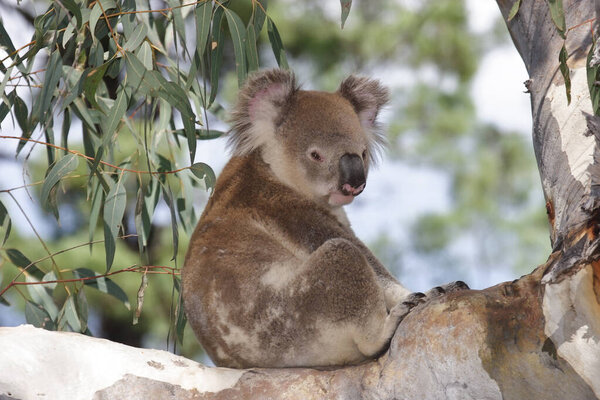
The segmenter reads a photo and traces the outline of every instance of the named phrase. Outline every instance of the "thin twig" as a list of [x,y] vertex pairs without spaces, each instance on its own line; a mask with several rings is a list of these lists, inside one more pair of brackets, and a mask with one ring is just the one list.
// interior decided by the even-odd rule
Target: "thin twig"
[[[40,144],[60,150],[69,152],[78,156],[86,159],[90,161],[95,161],[94,157],[88,156],[82,153],[75,150],[69,149],[53,144],[34,139],[21,137],[0,135],[0,138],[9,139],[14,139]],[[129,172],[139,174],[149,174],[153,175],[172,174],[191,168],[191,166],[184,167],[176,170],[166,171],[153,171],[153,172],[130,169],[117,166],[101,160],[99,163],[118,170],[125,172]]]
[[[0,297],[12,287],[45,284],[64,283],[83,282],[107,277],[125,272],[142,272],[150,274],[158,274],[179,275],[180,273],[176,268],[164,266],[133,266],[104,274],[96,275],[92,277],[85,277],[70,279],[62,279],[47,281],[36,281],[30,282],[18,281],[12,280],[0,293]],[[163,270],[161,271],[153,271],[156,270]]]

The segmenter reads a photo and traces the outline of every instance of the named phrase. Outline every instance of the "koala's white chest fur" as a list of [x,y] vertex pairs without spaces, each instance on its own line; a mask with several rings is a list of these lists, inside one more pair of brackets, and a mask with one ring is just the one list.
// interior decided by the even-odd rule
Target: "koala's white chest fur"
[[215,190],[191,239],[182,275],[184,304],[189,321],[204,348],[217,365],[232,367],[324,366],[357,363],[376,355],[385,348],[406,308],[400,301],[409,293],[385,269],[361,241],[355,238],[343,208],[329,205],[327,198],[347,202],[364,188],[370,156],[373,151],[375,116],[388,95],[376,82],[360,78],[350,78],[343,83],[338,93],[304,92],[296,88],[291,73],[280,71],[269,71],[253,76],[243,91],[236,111],[233,144],[241,154],[230,161],[218,179]]

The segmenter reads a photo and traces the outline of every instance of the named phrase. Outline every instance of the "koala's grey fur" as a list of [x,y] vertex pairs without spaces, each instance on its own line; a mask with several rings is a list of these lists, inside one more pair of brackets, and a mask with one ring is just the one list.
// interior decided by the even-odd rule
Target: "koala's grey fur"
[[384,140],[378,128],[376,117],[388,98],[388,92],[377,81],[352,76],[343,81],[336,93],[299,90],[291,73],[279,69],[253,74],[241,92],[235,111],[230,141],[234,154],[217,181],[215,189],[191,239],[182,275],[184,304],[189,322],[206,351],[217,365],[236,368],[259,367],[321,366],[357,363],[375,356],[385,349],[399,322],[419,298],[400,285],[352,231],[342,207],[362,191],[368,170]]

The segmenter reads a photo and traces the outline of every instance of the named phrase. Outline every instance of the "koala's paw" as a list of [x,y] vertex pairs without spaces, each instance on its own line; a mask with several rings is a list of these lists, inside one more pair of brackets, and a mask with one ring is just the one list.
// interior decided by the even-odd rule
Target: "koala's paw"
[[411,309],[418,305],[419,304],[426,302],[427,298],[427,295],[423,293],[419,292],[414,292],[407,296],[403,299],[402,303]]
[[445,294],[463,290],[468,290],[469,288],[467,284],[462,281],[456,281],[441,286],[437,286],[433,288],[426,292],[426,299],[429,299],[441,296]]
[[414,307],[426,301],[426,295],[420,292],[416,292],[411,294],[407,296],[400,302],[393,307],[390,311],[389,315],[391,320],[395,320],[396,325],[406,317]]

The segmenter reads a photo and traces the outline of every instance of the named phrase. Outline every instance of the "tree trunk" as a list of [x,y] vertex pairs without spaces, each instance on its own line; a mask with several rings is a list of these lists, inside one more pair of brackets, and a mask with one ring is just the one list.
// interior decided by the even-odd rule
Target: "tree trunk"
[[[589,1],[565,0],[566,28],[570,28],[565,42],[557,31],[547,1],[523,0],[519,11],[507,25],[530,75],[527,86],[531,93],[534,145],[546,201],[553,252],[546,263],[520,279],[483,290],[456,292],[416,307],[400,324],[388,351],[379,359],[357,366],[326,370],[306,369],[264,369],[234,370],[204,367],[193,362],[161,351],[137,349],[76,334],[54,333],[28,327],[0,328],[0,399],[10,398],[185,399],[535,399],[600,399],[600,269],[598,235],[600,168],[595,161],[599,156],[600,125],[593,113],[586,73],[586,58],[592,43],[591,24],[596,24],[593,4]],[[559,54],[564,41],[566,46],[571,84],[571,101],[568,105],[564,78],[559,69]],[[506,20],[515,0],[497,0]]]

